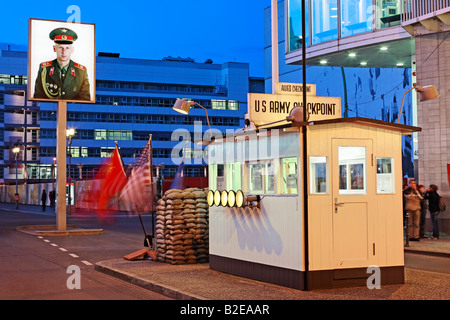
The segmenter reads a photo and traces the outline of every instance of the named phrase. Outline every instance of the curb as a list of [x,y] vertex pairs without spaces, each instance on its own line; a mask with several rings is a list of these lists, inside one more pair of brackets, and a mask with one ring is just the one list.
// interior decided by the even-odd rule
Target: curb
[[99,262],[94,265],[95,270],[114,277],[125,281],[156,293],[161,294],[170,298],[177,300],[208,300],[208,299],[191,294],[183,292],[173,288],[155,283],[150,282],[141,278],[133,276],[117,269],[112,268],[104,266],[102,262]]
[[429,251],[413,249],[409,249],[405,248],[404,251],[405,253],[409,253],[425,255],[441,257],[448,258],[450,258],[450,253],[433,251]]

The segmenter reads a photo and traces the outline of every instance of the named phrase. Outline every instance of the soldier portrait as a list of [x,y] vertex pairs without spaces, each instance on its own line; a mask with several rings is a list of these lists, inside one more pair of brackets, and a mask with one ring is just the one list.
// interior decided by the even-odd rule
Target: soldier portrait
[[[76,45],[80,38],[80,33],[74,30],[80,24],[68,23],[59,23],[60,26],[54,28],[57,24],[48,24],[46,34],[47,38],[45,42],[47,48],[43,48],[43,44],[39,46],[39,52],[45,51],[45,57],[50,57],[51,54],[53,59],[38,60],[34,57],[35,67],[32,62],[29,69],[34,72],[34,76],[30,77],[29,85],[34,85],[30,91],[30,100],[59,100],[87,102],[93,102],[94,98],[92,93],[96,83],[91,81],[89,70],[95,66],[88,67],[84,62],[78,60],[78,58],[88,57],[85,49]],[[35,46],[41,42],[37,39],[42,39],[42,34],[40,38],[36,38],[34,42]],[[91,62],[95,60],[95,51],[92,59],[84,59]],[[80,50],[81,54],[75,55]],[[83,35],[88,34],[84,31]],[[40,56],[44,57],[42,53]]]

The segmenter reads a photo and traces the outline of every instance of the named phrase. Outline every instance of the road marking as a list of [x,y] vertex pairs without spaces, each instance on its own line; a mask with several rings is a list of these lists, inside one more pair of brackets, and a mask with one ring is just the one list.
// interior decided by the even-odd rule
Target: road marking
[[93,265],[91,263],[85,260],[80,261],[83,263],[85,263],[83,264],[90,266],[88,265]]
[[64,248],[61,248],[61,246],[59,249],[64,252],[68,251]]
[[50,240],[44,239],[44,242],[48,242],[46,243],[50,242]]
[[78,258],[79,257],[75,254],[71,254],[73,253],[69,254],[70,256],[74,258]]
[[43,237],[42,236],[38,236],[39,239],[43,239]]
[[59,245],[52,243],[51,244],[52,246],[57,247]]

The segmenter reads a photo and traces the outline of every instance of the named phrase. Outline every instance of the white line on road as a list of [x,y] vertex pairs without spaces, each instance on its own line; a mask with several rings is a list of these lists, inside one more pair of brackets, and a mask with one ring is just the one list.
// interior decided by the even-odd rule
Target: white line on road
[[61,248],[61,246],[59,249],[64,252],[68,251],[64,248]]
[[44,242],[50,242],[50,240],[44,239]]
[[85,260],[80,261],[83,263],[85,263],[83,264],[90,266],[88,265],[93,265],[91,263]]
[[57,247],[59,245],[52,243],[51,244],[52,246]]
[[80,257],[75,254],[71,254],[73,253],[69,254],[70,256],[74,258],[77,258]]

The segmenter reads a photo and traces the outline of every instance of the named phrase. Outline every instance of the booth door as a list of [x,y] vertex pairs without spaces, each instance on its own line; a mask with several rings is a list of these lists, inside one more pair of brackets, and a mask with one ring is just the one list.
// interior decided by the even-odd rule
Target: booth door
[[371,201],[374,188],[375,178],[371,169],[373,165],[372,146],[372,140],[366,139],[332,139],[332,185],[333,207],[333,244],[335,268],[343,268],[367,266],[370,258],[371,235],[370,224]]

